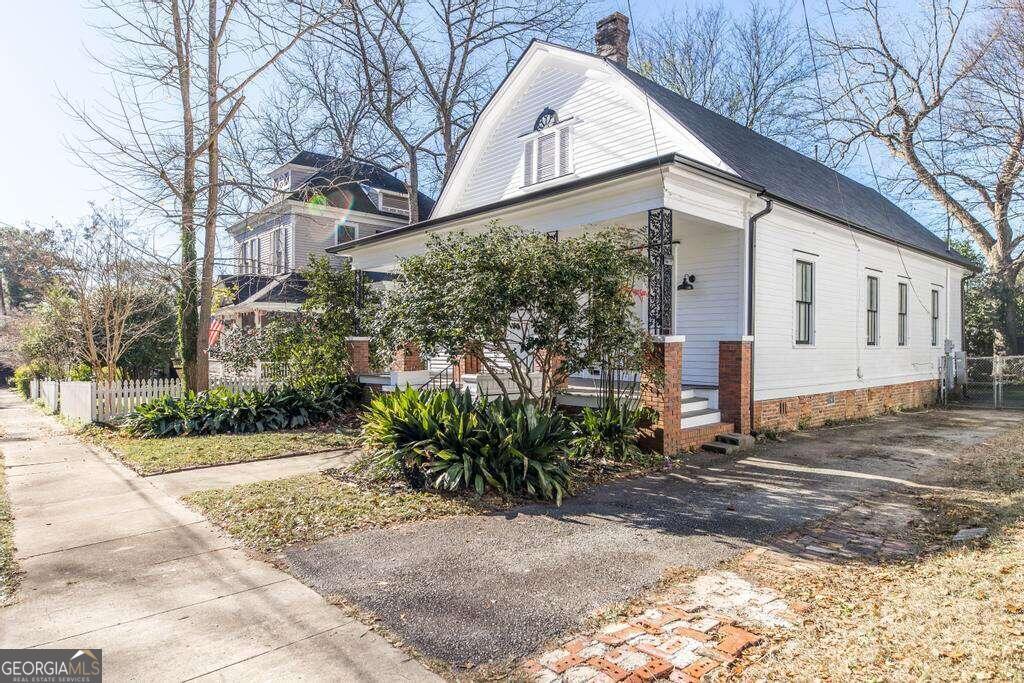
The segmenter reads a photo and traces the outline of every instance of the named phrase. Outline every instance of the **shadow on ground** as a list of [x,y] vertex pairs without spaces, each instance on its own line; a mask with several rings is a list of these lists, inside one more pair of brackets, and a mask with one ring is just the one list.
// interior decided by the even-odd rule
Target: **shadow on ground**
[[868,422],[795,433],[784,442],[763,444],[736,457],[696,455],[684,466],[666,472],[602,486],[557,508],[545,505],[524,506],[506,514],[450,518],[389,529],[360,532],[285,552],[292,573],[323,594],[338,596],[377,616],[384,626],[427,655],[456,664],[511,660],[529,653],[554,636],[579,626],[589,613],[609,604],[626,600],[654,586],[667,569],[684,565],[704,570],[770,538],[844,510],[861,499],[889,491],[935,486],[945,468],[961,450],[1017,424],[1024,414],[978,410],[930,411],[880,417]]

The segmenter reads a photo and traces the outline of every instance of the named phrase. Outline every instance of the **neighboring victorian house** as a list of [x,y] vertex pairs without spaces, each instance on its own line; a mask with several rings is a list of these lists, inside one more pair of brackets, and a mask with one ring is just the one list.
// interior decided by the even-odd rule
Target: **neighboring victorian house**
[[[220,284],[231,291],[230,303],[218,309],[215,315],[225,323],[259,327],[271,314],[296,311],[304,298],[305,282],[297,272],[306,267],[313,256],[327,257],[326,249],[408,224],[408,195],[404,183],[377,165],[303,151],[268,174],[276,193],[264,208],[227,228],[232,241],[234,273],[220,279]],[[420,217],[429,217],[434,202],[421,192],[418,197]]]
[[597,23],[597,55],[535,40],[530,44],[481,113],[429,219],[357,237],[327,250],[350,258],[361,271],[394,272],[399,258],[423,251],[427,232],[481,229],[495,219],[567,238],[605,224],[643,226],[653,274],[641,289],[638,311],[659,343],[666,373],[660,397],[652,400],[661,413],[660,439],[666,452],[690,447],[725,431],[782,430],[929,403],[936,398],[939,359],[947,348],[961,349],[961,283],[973,267],[915,219],[874,190],[644,78],[628,67],[628,19],[617,13]]

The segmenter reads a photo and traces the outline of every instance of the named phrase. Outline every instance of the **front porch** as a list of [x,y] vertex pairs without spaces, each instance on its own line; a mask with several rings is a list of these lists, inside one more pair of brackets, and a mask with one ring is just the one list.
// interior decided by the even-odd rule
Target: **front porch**
[[[351,258],[354,269],[375,274],[377,282],[397,270],[399,259],[423,251],[429,230],[476,232],[493,221],[525,227],[547,235],[551,239],[570,239],[587,231],[612,226],[631,226],[646,231],[646,250],[653,272],[648,281],[635,284],[636,313],[658,342],[665,377],[655,392],[637,377],[636,387],[647,395],[644,400],[662,414],[659,436],[663,450],[692,448],[716,433],[735,431],[749,434],[750,366],[753,340],[746,335],[749,291],[747,219],[760,205],[747,188],[731,186],[675,164],[593,186],[577,187],[531,201],[529,197],[498,209],[484,210],[426,221],[419,230],[414,226],[351,243],[338,250]],[[495,379],[477,367],[446,358],[404,358],[382,373],[360,372],[360,381],[386,392],[404,386],[431,388],[458,386],[482,396],[494,393]],[[572,374],[556,401],[567,408],[598,404],[600,372],[590,371]]]

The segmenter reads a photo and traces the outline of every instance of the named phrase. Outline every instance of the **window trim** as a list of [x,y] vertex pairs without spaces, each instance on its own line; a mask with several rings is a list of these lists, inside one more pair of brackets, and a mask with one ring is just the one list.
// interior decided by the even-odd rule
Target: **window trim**
[[910,314],[909,291],[909,283],[900,279],[897,283],[897,348],[906,348],[910,346]]
[[[865,308],[865,347],[870,348],[881,348],[881,335],[879,327],[880,319],[880,279],[879,274],[867,274],[866,281],[867,286]],[[874,301],[872,305],[872,284],[873,285]]]
[[[802,253],[794,254],[792,278],[793,287],[792,328],[792,343],[795,348],[813,348],[816,344],[816,288],[817,284],[816,269],[816,259]],[[807,327],[808,336],[806,341],[801,341],[798,336],[799,332],[799,321],[801,304],[807,304],[809,312]],[[799,298],[802,293],[802,279],[801,266],[804,264],[810,267],[810,300],[805,302]]]
[[941,303],[940,290],[932,286],[931,291],[931,308],[930,312],[931,326],[931,347],[938,347],[939,330],[941,315]]
[[[570,177],[575,177],[575,147],[574,143],[575,135],[574,127],[575,119],[571,117],[545,128],[519,136],[522,143],[519,163],[521,184],[520,189],[530,189]],[[540,158],[539,151],[539,138],[552,134],[555,134],[554,147],[554,153],[555,175],[549,178],[539,179]],[[568,135],[567,160],[563,169],[561,150],[562,134]],[[531,150],[530,159],[533,165],[528,177],[527,173],[527,149]]]

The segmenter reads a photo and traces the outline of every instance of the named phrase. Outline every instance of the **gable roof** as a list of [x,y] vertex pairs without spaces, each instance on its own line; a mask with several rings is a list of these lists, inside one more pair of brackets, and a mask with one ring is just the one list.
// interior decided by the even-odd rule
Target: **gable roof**
[[[308,151],[301,151],[282,166],[293,164],[317,169],[315,173],[292,193],[292,197],[302,199],[316,192],[323,192],[327,194],[340,190],[345,194],[348,207],[362,212],[394,215],[385,211],[381,211],[367,195],[364,186],[403,194],[407,192],[405,184],[399,179],[376,164],[331,156]],[[420,219],[428,218],[434,206],[434,200],[420,191],[418,197]]]
[[[510,70],[481,111],[486,112],[535,44],[580,55],[607,65],[653,101],[661,110],[693,136],[734,172],[729,173],[702,162],[673,153],[594,176],[504,199],[488,204],[398,227],[330,248],[329,252],[341,252],[371,242],[377,242],[451,221],[537,199],[543,196],[573,190],[629,172],[641,170],[652,164],[676,163],[727,180],[731,178],[770,197],[858,230],[958,264],[976,272],[978,266],[948,247],[938,236],[878,192],[790,148],[661,86],[616,62],[582,50],[534,39]],[[454,172],[440,192],[442,198],[455,178]]]
[[945,242],[880,193],[842,174],[831,168],[726,117],[712,111],[610,60],[606,61],[647,95],[716,154],[743,179],[762,187],[775,198],[871,231],[899,243],[966,265],[971,264],[958,253],[947,248]]

